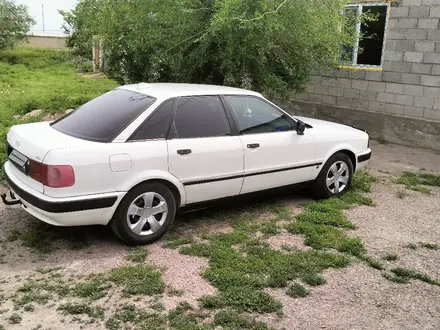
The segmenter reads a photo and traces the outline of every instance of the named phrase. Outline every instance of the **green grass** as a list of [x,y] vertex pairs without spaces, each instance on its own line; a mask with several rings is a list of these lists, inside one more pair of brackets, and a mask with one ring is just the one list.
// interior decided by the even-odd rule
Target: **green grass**
[[207,315],[194,310],[188,303],[184,302],[179,304],[177,307],[169,312],[168,317],[170,328],[174,330],[209,330],[213,329],[212,325],[207,323],[203,322]]
[[369,266],[375,269],[379,270],[383,270],[384,268],[384,267],[380,262],[373,258],[365,254],[358,256],[359,259],[363,261]]
[[412,243],[407,243],[409,244],[405,244],[404,247],[410,249],[415,250],[417,249],[417,245]]
[[168,288],[167,292],[168,296],[174,296],[178,297],[183,296],[183,295],[185,291],[183,290],[172,288]]
[[89,305],[91,304],[81,303],[64,303],[66,304],[61,304],[57,309],[67,316],[67,314],[74,315],[79,315],[84,314],[90,317],[91,318],[98,318],[102,319],[104,316],[104,311],[101,307],[93,306]]
[[313,273],[305,273],[301,278],[305,283],[311,286],[317,286],[322,285],[326,283],[326,281],[320,274],[311,272]]
[[432,191],[428,188],[423,186],[433,186],[440,187],[440,176],[438,175],[418,173],[406,172],[399,177],[394,182],[398,184],[403,184],[407,189],[420,192],[425,194],[430,195]]
[[373,205],[373,201],[363,194],[370,192],[373,183],[377,181],[376,177],[365,171],[359,171],[353,179],[353,186],[343,197],[313,202],[307,205],[302,213],[296,217],[297,222],[287,224],[286,229],[293,234],[300,234],[305,235],[305,243],[315,249],[335,249],[341,252],[348,253],[357,256],[361,256],[366,252],[362,241],[358,238],[348,236],[343,229],[354,229],[355,227],[343,213],[343,211],[355,205]]
[[391,269],[391,271],[394,275],[394,282],[401,283],[408,283],[410,279],[416,279],[432,285],[440,286],[440,281],[435,280],[424,274],[411,270],[403,268],[395,268]]
[[[376,177],[362,170],[356,176],[353,183],[353,188],[340,198],[314,202],[306,204],[303,212],[294,218],[288,208],[279,203],[257,204],[225,212],[214,213],[210,221],[220,221],[231,225],[234,231],[227,233],[207,233],[203,235],[204,242],[196,242],[193,238],[189,240],[176,238],[169,242],[183,254],[208,258],[209,266],[201,275],[219,290],[217,296],[206,296],[200,299],[201,307],[209,309],[226,309],[241,313],[282,313],[282,305],[263,289],[268,288],[287,288],[292,281],[299,279],[312,286],[326,284],[321,274],[324,269],[346,267],[350,262],[350,255],[362,256],[366,253],[361,239],[347,235],[346,230],[355,229],[354,224],[345,217],[343,211],[355,205],[373,205],[373,200],[363,194],[371,191],[372,184],[377,181]],[[280,219],[287,224],[282,224],[290,233],[305,235],[305,243],[315,249],[304,251],[285,248],[281,251],[274,250],[265,242],[264,238],[278,234],[282,228],[279,223]],[[334,249],[345,253],[340,254],[329,251]],[[264,237],[257,237],[258,232],[264,233]]]
[[395,261],[399,259],[399,256],[396,254],[389,253],[382,257],[384,258],[381,259],[388,261]]
[[74,284],[70,289],[71,295],[82,298],[88,298],[94,300],[101,299],[107,295],[107,291],[110,287],[109,283],[106,283],[104,279],[100,277],[95,277],[90,279],[90,281],[79,283]]
[[59,240],[63,241],[63,243],[67,243],[71,249],[76,250],[84,248],[90,245],[87,232],[77,228],[61,228],[49,225],[40,221],[27,226],[23,231],[13,230],[8,234],[8,241],[20,241],[22,245],[30,248],[37,253],[47,254],[53,251],[55,242]]
[[308,289],[302,285],[298,283],[295,283],[291,285],[286,292],[287,295],[293,298],[296,298],[305,297],[310,294]]
[[116,312],[112,317],[107,320],[106,325],[107,329],[112,330],[123,329],[121,328],[127,329],[127,325],[133,325],[135,329],[150,330],[166,330],[166,316],[161,314],[148,312],[147,310],[141,309],[132,304],[126,304],[116,311]]
[[156,269],[152,267],[140,265],[135,266],[125,266],[113,269],[108,276],[108,280],[122,286],[123,287],[122,291],[126,296],[139,295],[149,295],[160,294],[164,292],[165,285],[162,278],[162,274]]
[[165,248],[174,249],[175,249],[183,245],[185,245],[190,244],[194,242],[194,238],[191,236],[185,236],[181,237],[178,235],[168,235],[166,239],[166,243],[164,245]]
[[426,243],[420,243],[420,246],[427,249],[434,250],[439,250],[440,248],[438,244]]
[[400,190],[396,193],[396,197],[400,199],[403,199],[409,195],[406,191]]
[[9,127],[20,122],[12,118],[16,114],[22,115],[36,109],[42,109],[52,113],[63,111],[69,108],[74,108],[116,87],[117,83],[107,78],[91,79],[78,74],[74,59],[69,52],[42,49],[18,48],[13,50],[0,52],[0,162],[3,163],[6,159],[6,147],[5,138]]
[[133,248],[129,251],[128,257],[127,255],[127,260],[137,263],[141,263],[144,262],[148,254],[148,250],[144,247],[140,246]]
[[224,310],[217,313],[214,318],[214,325],[223,327],[221,329],[230,330],[267,330],[269,329],[266,324],[254,320],[244,316],[232,310]]

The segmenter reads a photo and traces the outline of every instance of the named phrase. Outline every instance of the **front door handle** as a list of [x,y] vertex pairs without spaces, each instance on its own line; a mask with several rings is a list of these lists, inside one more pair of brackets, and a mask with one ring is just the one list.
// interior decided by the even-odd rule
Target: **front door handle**
[[248,144],[247,147],[247,148],[252,149],[259,148],[260,146],[260,144],[256,143],[252,144]]
[[177,153],[180,155],[187,155],[192,153],[192,150],[190,149],[180,149],[182,150],[177,150]]

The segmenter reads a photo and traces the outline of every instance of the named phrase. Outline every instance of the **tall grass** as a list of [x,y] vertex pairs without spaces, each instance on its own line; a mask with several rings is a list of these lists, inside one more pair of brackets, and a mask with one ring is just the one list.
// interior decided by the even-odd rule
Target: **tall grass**
[[[0,161],[2,166],[6,159],[6,135],[10,127],[19,122],[12,117],[16,115],[23,115],[35,109],[42,109],[51,113],[63,111],[69,108],[74,108],[116,87],[117,83],[107,78],[91,79],[77,72],[75,58],[68,52],[42,49],[19,48],[10,51],[0,52]],[[0,176],[3,177],[3,169],[0,169]]]

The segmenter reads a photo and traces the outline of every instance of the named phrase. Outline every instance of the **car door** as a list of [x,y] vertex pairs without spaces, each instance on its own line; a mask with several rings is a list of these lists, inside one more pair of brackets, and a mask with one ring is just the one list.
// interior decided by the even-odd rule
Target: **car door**
[[243,161],[243,147],[239,136],[232,134],[229,119],[222,102],[219,96],[194,96],[178,98],[173,123],[172,121],[170,136],[168,140],[169,172],[178,178],[184,185],[187,195],[187,204],[231,196],[239,194],[243,181],[244,166]]
[[298,135],[295,129],[296,125],[295,120],[270,103],[261,98],[252,96],[223,96],[229,106],[240,132],[240,137],[244,150],[245,177],[241,193],[245,193],[298,183],[310,180],[313,167],[317,166],[314,156],[314,144],[313,139],[306,129],[303,135]]

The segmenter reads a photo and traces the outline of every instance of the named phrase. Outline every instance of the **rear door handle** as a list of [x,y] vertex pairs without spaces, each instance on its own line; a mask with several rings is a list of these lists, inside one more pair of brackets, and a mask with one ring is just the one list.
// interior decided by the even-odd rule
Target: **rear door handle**
[[192,153],[192,150],[190,149],[180,149],[182,150],[177,150],[177,153],[180,155],[187,155]]
[[252,149],[259,148],[260,146],[260,144],[256,143],[252,144],[248,144],[247,147],[247,148]]

